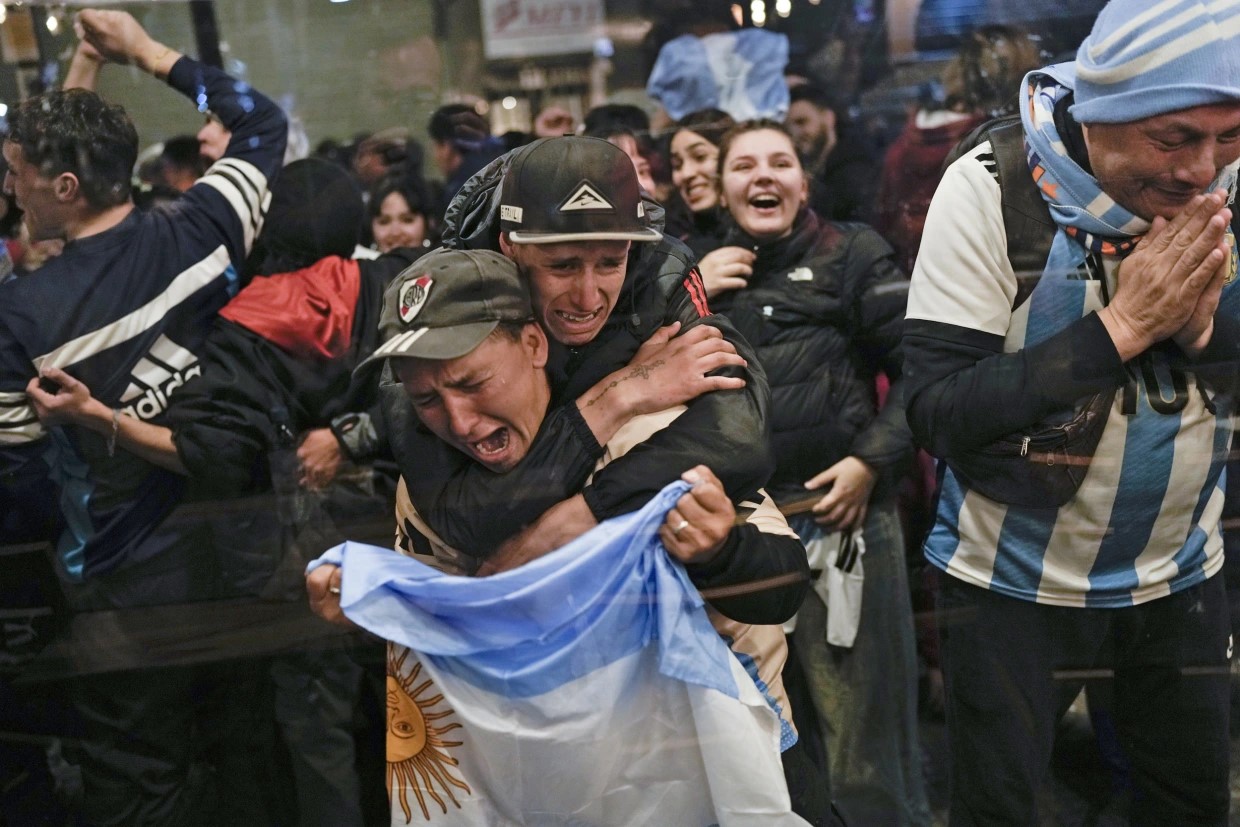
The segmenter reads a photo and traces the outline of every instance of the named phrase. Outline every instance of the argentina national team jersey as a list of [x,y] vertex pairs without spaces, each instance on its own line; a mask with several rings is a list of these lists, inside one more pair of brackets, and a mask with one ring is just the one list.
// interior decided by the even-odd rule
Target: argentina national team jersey
[[[1121,607],[1151,600],[1200,582],[1221,569],[1223,544],[1219,526],[1223,504],[1224,467],[1233,431],[1228,406],[1184,367],[1184,359],[1171,345],[1156,346],[1127,364],[1128,381],[1116,394],[1103,434],[1077,494],[1062,507],[1033,508],[1003,505],[972,490],[948,468],[944,469],[935,526],[925,544],[925,554],[934,565],[962,580],[1015,598],[1062,606]],[[919,281],[910,295],[909,318],[942,322],[1002,336],[1006,354],[1035,345],[1073,321],[1101,308],[1114,289],[1118,259],[1103,256],[1075,272],[1043,275],[1028,299],[1011,309],[1017,281],[1003,250],[985,252],[975,239],[962,243],[926,237],[942,263],[918,267]],[[987,216],[981,231],[1004,238],[998,187],[985,165],[984,145],[949,170],[939,209],[952,208],[954,199],[968,199]],[[1240,315],[1240,293],[1235,282],[1225,286],[1219,314]],[[955,250],[955,260],[941,256],[947,248]]]
[[1191,374],[1184,389],[1170,395],[1184,408],[1161,414],[1150,405],[1149,388],[1135,382],[1136,412],[1125,413],[1123,395],[1118,395],[1089,470],[1074,499],[1059,509],[1037,509],[1003,505],[968,489],[948,468],[944,474],[934,529],[926,543],[926,555],[939,567],[962,580],[1018,598],[1056,605],[1118,607],[1154,599],[1198,582],[1217,572],[1223,563],[1219,526],[1223,502],[1223,468],[1231,433],[1228,417],[1208,411]]

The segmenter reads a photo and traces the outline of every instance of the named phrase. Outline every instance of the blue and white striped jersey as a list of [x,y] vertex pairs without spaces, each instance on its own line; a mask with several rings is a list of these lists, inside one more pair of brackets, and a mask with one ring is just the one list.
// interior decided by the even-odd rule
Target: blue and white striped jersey
[[[1021,383],[1043,383],[1051,388],[1076,381],[1081,362],[1114,362],[1123,379],[1092,462],[1075,497],[1061,508],[1027,508],[1003,505],[970,489],[946,467],[934,526],[924,550],[931,563],[959,579],[1020,599],[1065,606],[1120,607],[1151,600],[1204,580],[1221,568],[1223,544],[1219,526],[1223,502],[1224,466],[1232,435],[1230,403],[1188,368],[1187,360],[1173,347],[1156,347],[1121,367],[1108,338],[1094,353],[1076,353],[1058,363],[1018,364],[1029,349],[1070,328],[1102,327],[1093,314],[1114,291],[1118,260],[1104,257],[1078,272],[1044,275],[1029,298],[1013,308],[1018,282],[1007,257],[999,185],[987,167],[989,147],[984,143],[949,168],[932,204],[911,286],[907,318],[910,332],[923,341],[954,340],[980,351],[973,358],[980,366],[986,357],[980,350],[994,344],[993,366],[1005,359]],[[1240,315],[1240,294],[1235,283],[1225,286],[1219,314]],[[1001,396],[987,400],[998,411],[1013,401]]]

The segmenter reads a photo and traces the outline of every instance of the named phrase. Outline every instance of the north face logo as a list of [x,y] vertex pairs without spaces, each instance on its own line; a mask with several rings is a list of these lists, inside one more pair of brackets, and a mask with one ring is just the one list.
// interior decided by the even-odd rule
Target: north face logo
[[587,182],[583,181],[573,193],[560,208],[560,212],[592,210],[614,210],[614,206],[601,195]]
[[139,360],[132,371],[130,384],[120,399],[122,412],[144,421],[150,420],[167,409],[169,395],[191,378],[201,374],[201,365],[193,353],[161,335],[146,356]]

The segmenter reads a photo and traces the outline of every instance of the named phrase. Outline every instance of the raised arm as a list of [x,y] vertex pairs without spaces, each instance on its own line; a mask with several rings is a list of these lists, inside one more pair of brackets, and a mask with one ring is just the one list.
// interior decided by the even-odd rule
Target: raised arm
[[133,16],[126,12],[86,9],[76,15],[74,23],[75,33],[88,46],[90,51],[77,50],[82,56],[124,65],[132,64],[147,73],[160,78],[166,78],[171,67],[182,55],[150,37]]
[[287,120],[277,105],[252,87],[218,69],[202,64],[151,38],[130,14],[117,11],[84,10],[78,14],[74,25],[81,37],[109,62],[132,64],[167,83],[194,103],[200,111],[213,113],[232,134],[227,152],[184,197],[188,209],[195,211],[195,226],[186,230],[226,241],[228,257],[239,270],[262,223],[269,197],[267,186],[282,165],[287,137]]
[[72,57],[62,85],[63,90],[77,88],[93,91],[97,88],[98,75],[104,59],[92,45],[85,40],[81,40],[78,44]]

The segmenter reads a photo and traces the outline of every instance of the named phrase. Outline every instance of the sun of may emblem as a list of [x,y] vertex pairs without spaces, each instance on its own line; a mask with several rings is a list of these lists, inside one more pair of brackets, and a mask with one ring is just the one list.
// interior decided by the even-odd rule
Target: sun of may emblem
[[447,803],[437,790],[436,786],[460,809],[454,788],[468,794],[472,791],[467,783],[453,775],[452,769],[459,763],[447,750],[464,742],[444,740],[445,734],[462,726],[458,723],[436,723],[454,714],[451,708],[435,709],[444,699],[442,694],[429,695],[433,683],[429,678],[418,683],[423,664],[416,662],[406,675],[405,663],[410,653],[408,649],[389,643],[386,685],[388,730],[386,740],[389,797],[399,800],[407,824],[413,820],[408,791],[413,791],[425,820],[431,820],[425,796],[434,800],[446,815],[448,811]]

